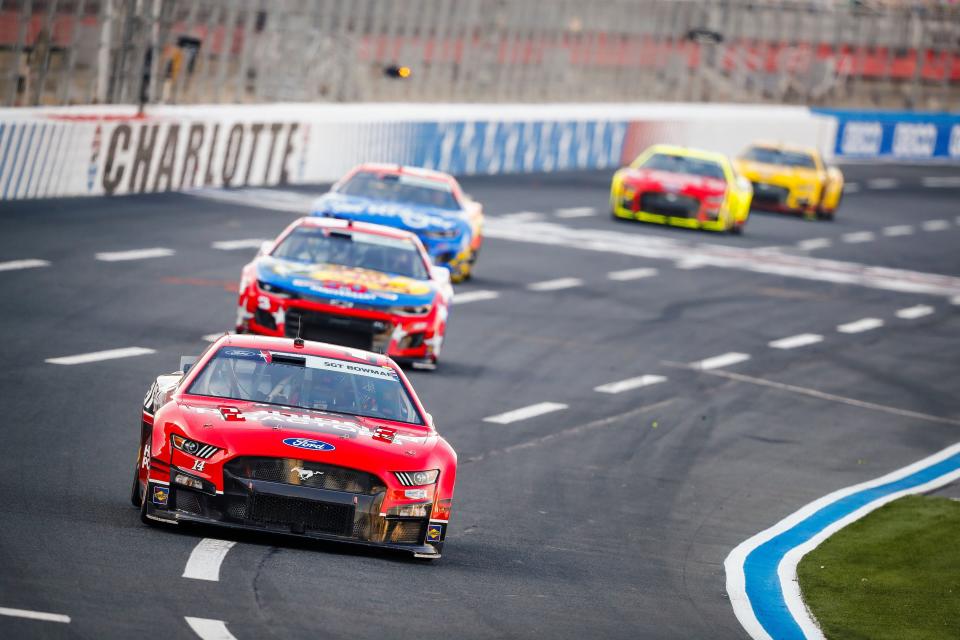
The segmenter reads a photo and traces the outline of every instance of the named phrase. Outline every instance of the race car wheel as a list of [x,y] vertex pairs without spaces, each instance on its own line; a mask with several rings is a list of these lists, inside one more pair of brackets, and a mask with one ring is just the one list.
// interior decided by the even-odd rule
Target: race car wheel
[[141,506],[143,491],[139,479],[139,464],[134,468],[133,481],[131,492],[131,502],[134,507],[139,507]]
[[141,491],[140,508],[140,520],[145,524],[153,526],[156,523],[147,516],[147,504],[148,498],[147,491]]

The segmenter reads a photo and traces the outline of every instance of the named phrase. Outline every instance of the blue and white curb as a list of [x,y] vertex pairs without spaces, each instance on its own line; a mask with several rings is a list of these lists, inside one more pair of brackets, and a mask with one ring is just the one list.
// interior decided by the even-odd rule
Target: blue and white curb
[[738,545],[725,560],[728,594],[738,620],[752,638],[770,640],[823,639],[823,634],[802,601],[796,569],[800,559],[835,532],[883,505],[905,495],[930,491],[960,478],[960,442],[922,460],[877,479],[836,491],[805,506],[773,526]]

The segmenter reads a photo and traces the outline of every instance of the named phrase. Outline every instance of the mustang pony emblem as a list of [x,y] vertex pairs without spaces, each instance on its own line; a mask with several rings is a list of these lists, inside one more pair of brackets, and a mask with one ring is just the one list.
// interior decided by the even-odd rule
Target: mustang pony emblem
[[320,476],[324,475],[324,471],[317,471],[301,468],[303,467],[294,467],[290,470],[297,473],[301,481],[305,481],[315,476]]

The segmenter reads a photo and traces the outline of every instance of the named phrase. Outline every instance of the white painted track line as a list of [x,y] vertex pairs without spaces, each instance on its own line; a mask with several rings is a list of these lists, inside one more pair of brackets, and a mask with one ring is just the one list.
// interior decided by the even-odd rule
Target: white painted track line
[[212,242],[211,246],[213,249],[222,250],[235,250],[242,249],[259,248],[267,240],[256,238],[251,238],[249,239],[229,240]]
[[896,237],[914,234],[914,229],[912,225],[892,225],[894,226],[889,226],[882,229],[882,235],[889,237]]
[[905,319],[915,319],[929,315],[934,313],[934,307],[927,305],[914,305],[916,306],[900,309],[895,314],[898,318]]
[[623,270],[610,272],[606,275],[610,280],[619,281],[628,281],[656,276],[659,271],[655,268],[634,268]]
[[705,359],[697,362],[689,363],[693,369],[706,370],[716,369],[740,363],[749,360],[751,356],[747,354],[735,352],[731,352]]
[[891,178],[875,178],[867,181],[868,188],[875,189],[892,189],[899,186],[899,180]]
[[693,270],[702,268],[707,265],[707,261],[696,258],[685,258],[677,261],[675,265],[677,269],[684,270]]
[[462,293],[454,293],[452,304],[456,305],[495,299],[499,297],[499,292],[488,290],[476,290]]
[[17,617],[44,621],[64,623],[70,623],[71,619],[68,615],[50,613],[19,609],[12,608],[0,607],[0,615],[13,617]]
[[519,421],[528,419],[568,408],[566,404],[551,402],[542,402],[536,404],[488,417],[483,419],[484,422],[500,424],[508,424]]
[[192,630],[203,640],[237,640],[228,630],[225,622],[219,620],[189,617],[185,617],[185,620]]
[[97,253],[95,257],[97,260],[109,262],[138,260],[172,256],[176,253],[171,249],[159,247],[154,248],[138,249],[133,250],[112,252],[105,252]]
[[555,210],[555,215],[559,218],[567,219],[574,218],[590,217],[596,214],[596,209],[593,207],[571,207],[569,208],[559,208]]
[[875,238],[875,234],[870,231],[860,231],[858,232],[854,232],[843,234],[842,238],[843,242],[850,243],[861,243],[873,241]]
[[960,305],[960,296],[956,296],[951,298],[950,303],[953,305]]
[[884,321],[877,318],[865,318],[837,326],[837,331],[841,333],[851,334],[863,332],[879,328],[884,325]]
[[804,250],[814,250],[828,247],[832,245],[832,240],[828,238],[812,238],[814,239],[803,240],[796,243],[797,248]]
[[156,353],[153,349],[138,347],[128,347],[83,354],[46,359],[45,362],[53,364],[64,365],[71,365],[91,363],[107,360],[123,358],[151,354]]
[[810,345],[822,342],[823,336],[817,334],[805,333],[770,341],[767,346],[778,349],[792,349]]
[[0,262],[0,271],[8,271],[44,267],[51,265],[49,261],[38,259],[23,259],[21,260],[17,260],[2,262]]
[[949,221],[942,219],[937,219],[935,220],[930,220],[923,222],[921,226],[924,231],[932,232],[937,231],[941,231],[949,229],[951,225],[950,225]]
[[860,185],[856,183],[848,183],[844,185],[843,190],[844,193],[855,193],[860,191]]
[[557,279],[532,283],[527,286],[528,290],[540,292],[560,290],[582,286],[583,282],[580,278],[567,277]]
[[644,375],[606,384],[595,387],[594,391],[602,393],[612,394],[616,394],[631,390],[661,383],[666,381],[667,377],[656,375]]
[[219,581],[220,567],[229,550],[237,543],[233,541],[228,541],[211,538],[204,538],[193,549],[186,564],[182,577],[192,579],[212,581]]
[[227,334],[233,335],[233,332],[229,331],[223,331],[223,332],[207,334],[201,337],[201,339],[207,342],[213,342],[218,339],[226,333]]
[[960,176],[935,176],[933,177],[923,177],[920,182],[926,187],[960,187]]
[[520,212],[506,214],[498,217],[497,219],[502,221],[517,222],[532,222],[541,220],[545,216],[542,213],[530,211],[522,211]]

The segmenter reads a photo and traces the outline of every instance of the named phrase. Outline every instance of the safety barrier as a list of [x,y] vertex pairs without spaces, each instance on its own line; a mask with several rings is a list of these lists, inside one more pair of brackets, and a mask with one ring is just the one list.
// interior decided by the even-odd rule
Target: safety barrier
[[645,105],[425,105],[407,104],[309,105],[281,104],[252,106],[158,107],[139,115],[125,107],[95,107],[0,110],[0,200],[181,191],[202,187],[262,186],[330,182],[361,161],[377,161],[424,166],[463,175],[613,168],[629,161],[646,146],[660,142],[702,147],[734,155],[754,139],[781,140],[818,147],[829,156],[865,158],[960,158],[960,115],[938,115],[812,111],[801,107],[669,104]]

